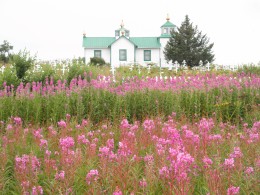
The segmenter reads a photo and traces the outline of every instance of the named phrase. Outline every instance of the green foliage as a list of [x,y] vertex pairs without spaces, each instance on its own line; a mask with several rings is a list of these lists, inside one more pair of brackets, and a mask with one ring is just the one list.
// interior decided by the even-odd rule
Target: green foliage
[[3,44],[1,45],[0,46],[0,61],[4,61],[2,62],[7,63],[9,61],[10,57],[11,57],[10,52],[13,48],[7,40],[4,40]]
[[199,61],[202,60],[205,64],[208,60],[210,63],[214,61],[214,55],[212,51],[211,50],[214,44],[213,43],[209,44],[209,39],[198,30],[197,26],[194,27],[192,23],[190,23],[190,18],[186,15],[184,22],[183,21],[181,25],[177,30],[173,29],[171,33],[171,37],[166,46],[164,52],[165,57],[168,62],[170,61],[174,62],[177,61],[181,63],[185,60],[188,66],[191,67],[197,66],[199,65]]
[[243,66],[243,68],[239,68],[237,72],[239,73],[237,74],[245,73],[243,74],[252,75],[260,75],[260,66],[252,65],[248,66]]
[[[26,72],[24,77],[24,81],[25,83],[32,82],[43,82],[48,78],[54,77],[55,79],[55,71],[51,66],[50,64],[42,64],[40,65],[41,69],[40,71],[33,71],[34,67],[32,67],[27,71]],[[57,79],[58,81],[58,78]]]
[[90,58],[90,63],[96,66],[98,65],[101,66],[106,64],[103,58],[93,57],[94,58]]
[[36,57],[31,56],[29,52],[25,50],[23,51],[19,51],[19,53],[14,55],[13,56],[12,61],[15,67],[17,76],[19,79],[23,79],[27,70],[29,70],[33,65],[36,59]]
[[0,89],[2,88],[4,83],[6,83],[7,86],[9,86],[13,85],[14,87],[18,86],[20,82],[16,75],[16,71],[14,67],[12,66],[6,66],[3,74],[0,74]]

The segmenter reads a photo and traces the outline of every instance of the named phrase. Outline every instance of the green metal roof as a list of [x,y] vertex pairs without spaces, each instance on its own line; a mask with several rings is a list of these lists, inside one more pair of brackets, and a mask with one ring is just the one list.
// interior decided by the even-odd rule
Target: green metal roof
[[136,45],[137,45],[138,48],[160,48],[160,43],[158,39],[158,37],[130,37],[129,39]]
[[[83,47],[86,48],[106,48],[108,47],[118,40],[114,37],[83,37]],[[130,37],[129,40],[131,42],[139,48],[160,48],[160,43],[158,37]]]
[[160,34],[162,35],[158,38],[170,38],[171,36],[171,34]]
[[117,39],[114,37],[83,37],[83,47],[88,48],[106,48]]
[[136,46],[137,46],[132,40],[127,38],[124,36],[120,36],[119,38],[114,41],[109,45],[107,46],[110,46],[120,39],[123,38],[127,39],[127,40]]
[[169,21],[166,22],[166,23],[161,26],[162,27],[175,27],[175,25]]

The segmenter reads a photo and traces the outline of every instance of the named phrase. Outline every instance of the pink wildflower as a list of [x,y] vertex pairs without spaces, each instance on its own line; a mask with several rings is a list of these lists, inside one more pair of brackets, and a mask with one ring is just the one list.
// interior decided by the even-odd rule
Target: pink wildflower
[[168,167],[165,166],[163,167],[159,170],[160,177],[161,176],[165,178],[169,178],[169,174],[170,172],[168,168]]
[[48,145],[48,141],[44,139],[40,139],[40,147],[47,147]]
[[19,117],[14,117],[14,119],[13,119],[15,124],[17,125],[21,125],[22,123],[22,119]]
[[139,185],[144,188],[147,187],[147,183],[145,179],[141,179],[143,180],[139,181]]
[[113,195],[123,195],[123,194],[119,187],[117,186],[116,185],[116,189],[113,193]]
[[230,159],[225,159],[224,166],[229,169],[234,167],[234,158],[228,158]]
[[74,145],[74,139],[71,137],[68,137],[64,138],[60,138],[60,145],[62,148],[62,150],[65,150],[73,147]]
[[206,168],[211,167],[209,166],[213,164],[213,163],[211,159],[207,157],[204,157],[203,160],[204,165]]
[[58,122],[58,126],[62,128],[66,128],[67,125],[65,121],[63,120],[62,120]]
[[60,171],[60,173],[56,173],[55,175],[55,179],[58,180],[64,180],[65,176],[65,171]]
[[234,195],[239,193],[240,187],[236,187],[233,186],[229,187],[227,191],[227,195]]
[[41,186],[36,186],[38,187],[34,186],[32,188],[32,195],[42,195],[43,194],[43,190]]
[[239,147],[234,147],[234,152],[230,154],[230,157],[233,158],[239,158],[243,156],[243,154],[240,149]]
[[98,180],[98,176],[99,176],[98,170],[90,170],[86,177],[86,182],[90,185],[92,181],[97,181]]
[[120,128],[122,129],[126,129],[130,127],[130,124],[129,124],[127,119],[123,119],[121,122]]
[[254,171],[253,167],[247,167],[245,171],[246,174],[249,175],[253,173]]

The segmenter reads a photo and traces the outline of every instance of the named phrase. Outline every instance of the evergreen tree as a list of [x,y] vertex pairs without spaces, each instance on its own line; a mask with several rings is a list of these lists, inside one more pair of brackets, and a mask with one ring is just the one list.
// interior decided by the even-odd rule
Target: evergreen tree
[[186,14],[184,22],[183,21],[181,25],[177,30],[173,29],[171,32],[171,37],[166,46],[164,52],[165,57],[168,62],[172,59],[172,62],[179,61],[177,62],[182,63],[184,59],[185,60],[187,64],[187,66],[192,67],[197,66],[199,65],[199,61],[202,60],[204,64],[207,62],[213,62],[214,60],[214,55],[211,50],[214,44],[214,43],[209,44],[209,39],[205,36],[207,35],[203,35],[201,31],[198,31],[197,26],[194,27],[192,23],[190,23],[190,19]]

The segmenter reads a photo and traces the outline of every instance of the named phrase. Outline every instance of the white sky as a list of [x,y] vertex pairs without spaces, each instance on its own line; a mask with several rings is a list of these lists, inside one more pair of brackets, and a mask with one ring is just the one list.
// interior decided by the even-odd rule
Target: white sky
[[126,28],[130,30],[130,36],[160,36],[160,26],[166,22],[166,16],[168,12],[172,23],[179,26],[187,14],[192,22],[205,34],[210,38],[210,42],[214,42],[215,63],[220,64],[229,64],[258,63],[260,60],[260,0],[155,0],[92,0],[0,0],[0,45],[5,40],[9,41],[14,47],[14,53],[25,48],[33,54],[37,54],[38,59],[63,59],[83,56],[82,39],[82,34],[85,29],[86,36],[114,36],[114,31],[119,28],[122,18]]

